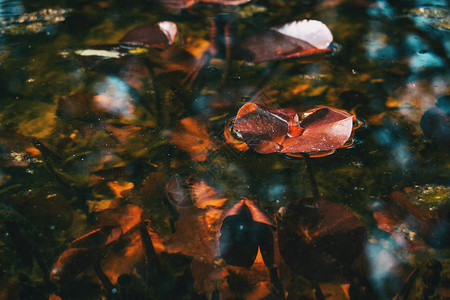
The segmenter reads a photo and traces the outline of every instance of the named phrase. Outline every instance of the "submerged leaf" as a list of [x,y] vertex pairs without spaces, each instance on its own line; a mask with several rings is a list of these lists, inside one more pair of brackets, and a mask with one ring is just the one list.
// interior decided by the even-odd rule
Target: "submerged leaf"
[[66,199],[54,190],[48,187],[36,190],[31,190],[26,194],[14,194],[9,196],[5,201],[26,217],[32,222],[41,228],[54,229],[66,229],[71,226],[73,219],[72,209]]
[[174,144],[191,155],[192,160],[197,161],[205,161],[210,151],[215,149],[214,143],[212,142],[209,134],[207,130],[206,126],[199,118],[189,117],[181,120],[179,126],[172,134],[172,143]]
[[101,270],[112,284],[116,283],[119,276],[130,272],[137,263],[142,262],[144,257],[143,240],[141,229],[147,231],[151,241],[155,253],[160,253],[165,250],[162,238],[149,226],[150,221],[141,221],[142,209],[135,205],[128,204],[115,209],[108,209],[100,212],[97,218],[99,227],[69,243],[67,250],[63,252],[53,267],[50,275],[52,279],[63,283],[70,280],[79,274],[96,265],[101,266]]
[[280,252],[286,264],[290,267],[292,271],[311,280],[324,281],[331,280],[346,273],[357,258],[362,254],[366,239],[366,232],[361,222],[350,210],[340,205],[325,200],[308,198],[290,202],[286,207],[278,227],[278,239]]
[[247,199],[243,199],[232,207],[225,215],[220,230],[220,236],[219,241],[221,257],[229,264],[234,266],[251,267],[256,259],[259,247],[267,251],[263,252],[263,256],[268,256],[269,266],[273,265],[273,237],[271,227],[275,227],[274,223],[258,209],[253,201]]

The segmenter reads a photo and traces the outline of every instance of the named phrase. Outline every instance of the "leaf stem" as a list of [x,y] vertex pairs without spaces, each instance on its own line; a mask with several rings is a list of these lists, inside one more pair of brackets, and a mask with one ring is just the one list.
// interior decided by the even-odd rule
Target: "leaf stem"
[[313,196],[314,199],[318,199],[320,198],[320,194],[318,188],[314,175],[314,174],[311,163],[311,159],[309,155],[305,153],[303,153],[301,154],[305,161],[305,166],[307,173],[312,192]]

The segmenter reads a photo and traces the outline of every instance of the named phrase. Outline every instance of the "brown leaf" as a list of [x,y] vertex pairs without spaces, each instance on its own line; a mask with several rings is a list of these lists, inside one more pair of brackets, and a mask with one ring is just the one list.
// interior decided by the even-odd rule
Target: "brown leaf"
[[191,155],[192,160],[197,161],[203,161],[207,158],[209,151],[215,150],[215,145],[211,140],[205,124],[199,119],[194,117],[189,117],[180,121],[179,127],[172,133],[172,143],[174,144]]
[[295,272],[311,280],[327,281],[346,273],[355,260],[360,256],[363,251],[366,239],[366,232],[361,222],[350,210],[340,205],[325,200],[308,198],[290,202],[286,207],[278,228],[278,239],[280,252],[286,264]]
[[324,55],[332,51],[327,48],[332,41],[333,37],[326,25],[319,21],[315,20],[303,20],[292,22],[279,27],[273,28],[263,33],[251,37],[243,41],[240,46],[249,52],[245,54],[249,60],[255,63],[267,61],[284,59],[289,58],[300,58],[318,57],[315,59],[323,58]]
[[228,142],[240,147],[238,139],[242,139],[248,147],[259,153],[265,154],[276,152],[286,153],[290,155],[297,153],[325,152],[348,146],[354,130],[353,122],[354,116],[348,112],[328,107],[320,107],[309,111],[304,114],[304,117],[300,122],[297,114],[291,109],[269,109],[261,107],[254,103],[246,103],[239,111],[234,121],[234,125],[226,128],[231,130],[230,135],[224,134]]
[[135,28],[128,32],[118,43],[131,46],[142,46],[149,47],[164,48],[171,45],[174,41],[177,33],[177,27],[175,23],[168,21],[163,21],[165,22],[160,22],[155,25],[146,25]]
[[326,107],[322,107],[314,111],[301,121],[300,126],[304,128],[304,132],[298,136],[286,139],[282,145],[283,149],[280,151],[283,153],[295,153],[316,152],[333,150],[344,146],[351,137],[353,130],[353,116],[346,112]]
[[121,229],[123,234],[127,233],[131,229],[133,228],[141,222],[141,217],[143,210],[139,207],[135,205],[131,204],[127,204],[121,207],[113,209],[108,209],[100,212],[97,216],[97,222],[99,226],[119,226]]
[[66,200],[59,194],[51,188],[46,187],[38,190],[33,190],[25,195],[19,194],[15,194],[11,195],[6,199],[6,203],[10,204],[18,211],[28,218],[39,227],[58,229],[66,229],[71,226],[73,219],[72,209]]
[[214,188],[209,186],[203,181],[199,181],[192,184],[191,191],[191,195],[193,202],[197,208],[204,209],[210,206],[219,208],[223,206],[223,205],[228,199],[223,196],[223,195],[218,193]]

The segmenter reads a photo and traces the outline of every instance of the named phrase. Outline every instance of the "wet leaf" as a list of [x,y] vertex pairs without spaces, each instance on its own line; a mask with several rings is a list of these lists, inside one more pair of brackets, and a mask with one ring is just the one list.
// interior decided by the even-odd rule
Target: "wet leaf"
[[112,182],[108,182],[108,185],[114,193],[117,199],[118,198],[122,198],[125,197],[121,194],[128,191],[134,188],[134,184],[131,182],[122,182],[114,181]]
[[[139,225],[131,229],[128,234],[124,236],[121,242],[124,245],[118,249],[110,248],[105,255],[105,259],[103,260],[101,265],[104,272],[113,284],[116,284],[119,276],[123,274],[130,274],[134,267],[139,263],[143,263],[145,255],[143,245],[142,236],[139,231]],[[149,223],[143,227],[147,230],[156,254],[162,253],[165,249],[162,238],[151,228]],[[152,264],[150,260],[149,264]]]
[[282,144],[283,148],[280,152],[284,153],[297,153],[314,152],[335,150],[345,145],[346,143],[351,137],[353,130],[353,116],[346,112],[326,107],[322,107],[314,111],[301,121],[300,125],[305,131],[299,136],[286,139]]
[[193,201],[195,206],[201,209],[209,208],[209,206],[218,208],[223,206],[228,199],[221,194],[217,192],[214,188],[209,186],[203,181],[199,181],[192,184],[191,191],[191,197]]
[[[184,207],[178,206],[176,207],[180,215],[178,219],[174,224],[175,232],[167,244],[168,253],[180,253],[193,258],[191,266],[195,282],[194,284],[196,291],[210,295],[219,287],[223,284],[225,277],[227,273],[220,264],[219,259],[219,248],[218,241],[219,231],[224,214],[223,201],[208,201],[209,198],[223,199],[223,196],[216,192],[205,184],[200,183],[200,189],[192,187],[192,192],[189,193],[191,197],[195,196],[199,204],[202,208],[196,206]],[[190,203],[196,202],[193,198]]]
[[[242,139],[250,148],[259,153],[265,154],[274,152],[289,153],[300,153],[332,151],[345,146],[352,136],[354,128],[353,123],[354,116],[345,111],[340,110],[328,107],[322,107],[308,111],[304,115],[303,119],[299,121],[298,115],[292,109],[267,109],[259,106],[253,103],[246,103],[238,112],[232,129],[236,136]],[[232,139],[228,139],[228,142],[236,144],[235,139],[231,134]]]
[[57,261],[54,265],[50,275],[52,279],[63,283],[73,278],[96,264],[101,265],[101,271],[105,273],[109,281],[115,284],[119,275],[130,273],[137,263],[143,262],[144,254],[142,238],[140,231],[140,226],[144,226],[144,230],[147,230],[156,253],[160,253],[165,250],[162,239],[150,226],[149,220],[143,225],[141,219],[142,209],[135,205],[128,204],[114,209],[108,209],[99,213],[97,217],[97,228],[69,243],[67,250],[63,252]]
[[92,256],[91,258],[92,249],[76,248],[65,250],[54,265],[50,274],[50,279],[61,282],[66,282],[73,278],[85,270],[89,266],[92,264]]
[[192,160],[197,161],[205,161],[210,151],[215,150],[215,146],[207,130],[206,126],[199,118],[189,117],[181,120],[177,129],[172,133],[172,137],[171,142],[191,155]]
[[121,207],[113,209],[108,209],[100,212],[97,216],[97,221],[99,226],[119,226],[124,234],[137,225],[140,224],[143,211],[139,206],[131,204],[127,204]]
[[238,5],[246,3],[252,0],[159,0],[163,5],[169,8],[176,9],[180,9],[187,8],[197,3],[208,3],[224,5]]
[[366,232],[361,222],[350,210],[340,205],[321,199],[306,198],[291,202],[286,206],[278,226],[278,239],[280,252],[284,261],[292,271],[311,280],[328,281],[346,274],[356,259],[362,254],[366,239]]
[[149,47],[164,48],[173,44],[175,40],[177,32],[177,27],[175,23],[168,21],[163,21],[165,22],[160,22],[155,25],[146,25],[135,28],[127,33],[119,42],[121,44],[131,46],[144,46]]
[[246,55],[248,60],[256,63],[265,61],[305,57],[322,56],[332,51],[327,48],[333,40],[333,36],[327,26],[321,22],[316,20],[302,20],[292,22],[272,29],[261,34],[253,36],[243,41],[240,46],[247,51]]
[[28,193],[14,194],[9,196],[6,200],[6,202],[13,206],[18,211],[38,226],[42,228],[55,229],[66,229],[70,227],[72,223],[73,217],[72,209],[66,200],[57,192],[50,188],[46,187],[38,190],[33,190]]
[[221,257],[229,264],[234,266],[251,267],[256,259],[259,247],[268,251],[263,253],[269,261],[269,266],[273,265],[273,237],[271,228],[276,226],[273,222],[259,210],[253,201],[247,199],[243,199],[232,207],[225,215],[220,230],[220,236],[219,241]]

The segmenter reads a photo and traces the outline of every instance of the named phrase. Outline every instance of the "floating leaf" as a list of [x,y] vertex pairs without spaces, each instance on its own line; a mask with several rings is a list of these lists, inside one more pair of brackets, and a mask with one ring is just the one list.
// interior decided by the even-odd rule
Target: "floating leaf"
[[252,0],[160,0],[161,3],[165,6],[169,8],[176,9],[180,9],[187,8],[197,3],[208,3],[224,5],[238,5],[246,3]]
[[146,25],[135,28],[127,33],[118,43],[129,46],[142,46],[149,47],[164,48],[173,44],[177,33],[177,27],[175,23],[168,21],[163,21],[165,22],[160,22],[155,25]]
[[346,112],[326,107],[323,107],[313,111],[305,118],[301,121],[300,126],[304,128],[304,132],[298,136],[286,139],[282,144],[283,148],[280,152],[284,153],[297,153],[314,152],[335,150],[345,145],[346,143],[351,137],[353,130],[353,116]]
[[265,61],[285,59],[285,58],[322,56],[332,51],[327,48],[333,40],[332,34],[326,25],[319,21],[315,20],[299,20],[277,27],[273,28],[266,32],[251,37],[243,41],[240,46],[247,51],[246,55],[248,60],[256,63]]
[[247,103],[239,110],[234,123],[234,129],[244,140],[248,146],[261,153],[269,153],[281,151],[281,144],[293,127],[298,128],[298,116],[294,110],[269,110],[261,107],[253,103]]
[[286,206],[278,227],[278,235],[279,249],[284,261],[292,271],[311,280],[324,281],[331,280],[348,272],[354,261],[362,254],[366,239],[366,232],[361,222],[350,210],[340,205],[321,199],[306,198],[291,202]]
[[[292,109],[267,109],[259,106],[253,103],[247,103],[239,110],[234,122],[233,131],[237,137],[241,138],[250,148],[257,152],[264,154],[276,152],[287,153],[302,153],[332,151],[346,145],[353,133],[353,122],[354,116],[344,111],[328,107],[322,107],[305,112],[303,119],[299,121],[297,114]],[[231,143],[236,144],[235,140],[227,139]]]

